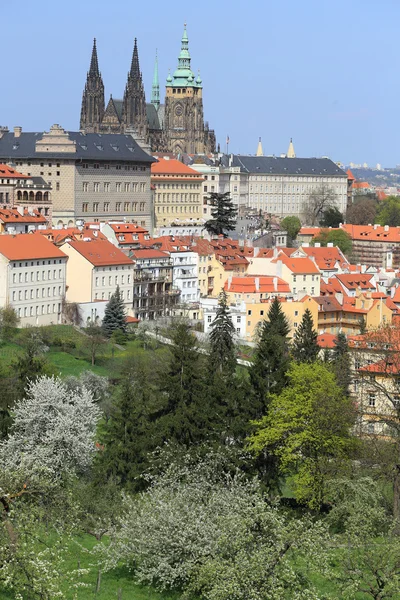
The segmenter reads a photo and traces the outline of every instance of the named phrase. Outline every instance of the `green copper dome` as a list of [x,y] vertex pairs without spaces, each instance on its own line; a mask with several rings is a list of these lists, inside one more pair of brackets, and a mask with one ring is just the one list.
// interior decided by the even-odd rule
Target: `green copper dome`
[[201,87],[201,82],[195,81],[195,77],[191,69],[191,59],[188,46],[189,42],[185,22],[184,29],[181,41],[181,50],[178,59],[178,65],[173,75],[173,78],[169,75],[167,82],[170,86],[183,88],[186,87]]

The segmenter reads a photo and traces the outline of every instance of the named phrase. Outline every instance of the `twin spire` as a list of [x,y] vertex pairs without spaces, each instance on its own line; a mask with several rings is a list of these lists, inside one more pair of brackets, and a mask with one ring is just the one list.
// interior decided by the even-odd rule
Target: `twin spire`
[[[285,158],[296,158],[296,154],[295,152],[293,142],[291,137],[287,153]],[[264,156],[263,152],[262,141],[261,143],[261,138],[260,136],[258,143],[257,149],[256,152],[256,156],[261,157],[259,156]],[[285,156],[286,155],[283,155],[281,156]]]

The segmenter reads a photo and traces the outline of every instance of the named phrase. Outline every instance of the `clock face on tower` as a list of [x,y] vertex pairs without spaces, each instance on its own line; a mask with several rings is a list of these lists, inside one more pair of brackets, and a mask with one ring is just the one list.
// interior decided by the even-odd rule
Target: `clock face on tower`
[[175,109],[175,115],[179,117],[183,114],[183,110],[181,105],[177,105]]

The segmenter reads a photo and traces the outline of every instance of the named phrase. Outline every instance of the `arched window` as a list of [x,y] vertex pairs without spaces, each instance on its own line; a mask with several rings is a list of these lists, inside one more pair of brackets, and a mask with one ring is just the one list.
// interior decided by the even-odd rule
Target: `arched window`
[[25,191],[23,193],[23,200],[27,202],[28,202],[28,193],[29,192]]
[[43,198],[43,196],[42,191],[41,193],[40,191],[36,193],[36,202],[42,202]]
[[44,192],[43,197],[44,202],[48,202],[49,200],[49,194],[48,192]]
[[33,191],[30,191],[29,194],[29,202],[31,203],[35,202],[34,201],[35,196]]
[[20,201],[22,200],[22,193],[23,192],[19,191],[17,193],[17,200]]

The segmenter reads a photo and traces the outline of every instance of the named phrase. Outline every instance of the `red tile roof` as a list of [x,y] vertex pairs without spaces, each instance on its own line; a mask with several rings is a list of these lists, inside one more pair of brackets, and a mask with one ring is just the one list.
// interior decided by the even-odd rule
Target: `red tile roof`
[[320,270],[330,270],[334,269],[337,263],[340,265],[349,264],[345,258],[338,247],[304,247],[300,248],[306,253],[309,258],[314,257],[317,265]]
[[135,223],[108,223],[108,225],[112,228],[115,233],[149,233],[148,230],[140,226]]
[[90,241],[71,241],[67,243],[93,265],[96,266],[132,265],[133,261],[122,252],[119,248],[115,247],[112,243],[107,240],[94,240]]
[[299,234],[300,235],[310,235],[314,237],[318,236],[320,234],[321,228],[319,227],[301,227]]
[[169,258],[168,254],[162,251],[154,249],[135,249],[137,250],[132,250],[131,253],[132,257],[136,259],[142,259],[163,258]]
[[311,259],[307,258],[296,258],[288,257],[283,253],[279,254],[277,258],[272,260],[273,263],[277,263],[280,259],[284,265],[293,273],[298,274],[319,274],[320,272],[317,266]]
[[376,289],[376,285],[371,282],[373,275],[369,274],[361,273],[350,273],[348,274],[338,274],[333,277],[329,279],[329,283],[333,283],[332,279],[333,280],[336,278],[343,286],[349,290],[355,290],[359,288],[363,290],[367,289],[369,290]]
[[350,236],[354,240],[376,241],[381,242],[395,242],[400,243],[400,227],[388,227],[377,225],[357,225],[345,224],[341,226]]
[[28,234],[22,234],[14,235],[4,234],[0,236],[0,253],[10,260],[30,260],[56,258],[66,258],[66,255],[58,248],[44,237]]
[[290,294],[290,289],[289,284],[279,277],[267,276],[246,276],[242,277],[233,277],[226,282],[224,286],[224,290],[234,293],[254,294],[255,293],[283,293]]
[[369,189],[370,187],[369,183],[367,182],[354,182],[353,184],[353,188],[356,189]]
[[5,164],[0,164],[0,179],[4,178],[11,179],[27,179],[30,177],[28,176],[20,173],[11,167]]
[[73,227],[61,229],[51,228],[43,229],[39,229],[34,232],[34,235],[40,235],[44,236],[55,244],[59,245],[67,239],[82,240],[86,238],[94,239],[107,240],[106,236],[96,229],[92,229],[86,226],[83,228]]
[[337,336],[333,334],[329,333],[324,333],[319,335],[318,334],[317,341],[318,345],[322,348],[326,348],[331,349],[335,348],[335,341],[337,338]]
[[348,176],[348,180],[353,181],[355,181],[355,178],[350,169],[349,168],[346,172],[347,176]]
[[5,224],[10,223],[41,224],[46,224],[47,220],[39,211],[35,210],[31,211],[32,214],[29,214],[28,210],[25,208],[22,216],[17,209],[0,209],[0,221]]
[[185,175],[189,176],[189,175],[198,180],[203,180],[202,175],[197,171],[187,166],[179,161],[175,159],[167,159],[160,158],[157,163],[152,163],[151,168],[151,175]]

